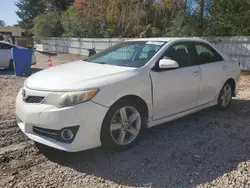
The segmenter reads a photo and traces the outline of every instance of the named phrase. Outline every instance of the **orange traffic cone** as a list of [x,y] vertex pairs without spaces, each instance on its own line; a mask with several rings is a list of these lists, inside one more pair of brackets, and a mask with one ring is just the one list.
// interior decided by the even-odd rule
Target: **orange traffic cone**
[[52,67],[52,63],[51,56],[49,56],[48,62],[47,66],[48,64],[48,67]]

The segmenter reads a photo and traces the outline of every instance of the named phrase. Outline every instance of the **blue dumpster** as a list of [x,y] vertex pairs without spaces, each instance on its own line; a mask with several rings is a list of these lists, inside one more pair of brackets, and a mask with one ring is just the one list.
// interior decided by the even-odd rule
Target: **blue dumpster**
[[12,56],[14,68],[15,74],[17,76],[22,76],[24,74],[31,74],[31,70],[32,58],[33,51],[32,49],[18,48],[13,48],[11,49],[12,53]]

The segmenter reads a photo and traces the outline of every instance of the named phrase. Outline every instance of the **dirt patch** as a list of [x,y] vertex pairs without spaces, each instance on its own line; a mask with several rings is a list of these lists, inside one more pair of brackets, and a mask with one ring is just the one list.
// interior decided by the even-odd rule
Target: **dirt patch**
[[[250,75],[245,74],[241,77],[240,84],[240,91],[237,97],[233,99],[231,108],[225,111],[219,111],[214,108],[207,109],[192,115],[156,127],[147,131],[137,145],[131,149],[124,152],[119,152],[107,151],[100,148],[83,152],[68,154],[53,150],[47,151],[46,158],[35,146],[17,127],[14,114],[15,100],[18,91],[23,85],[25,78],[8,75],[0,76],[0,100],[0,187],[63,187],[67,188],[94,187],[144,187],[148,186],[157,187],[185,188],[192,187],[250,187],[250,115]],[[54,65],[65,62],[85,58],[80,56],[66,55],[59,55],[52,58]],[[42,69],[47,67],[47,56],[37,54],[38,64],[33,68],[38,69]]]

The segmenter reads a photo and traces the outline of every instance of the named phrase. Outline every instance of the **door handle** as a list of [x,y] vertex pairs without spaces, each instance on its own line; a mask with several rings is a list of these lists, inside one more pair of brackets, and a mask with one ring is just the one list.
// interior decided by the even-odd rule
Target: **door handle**
[[194,76],[198,76],[200,73],[200,71],[196,71],[191,74]]
[[223,69],[224,70],[225,70],[229,67],[226,65],[222,67]]

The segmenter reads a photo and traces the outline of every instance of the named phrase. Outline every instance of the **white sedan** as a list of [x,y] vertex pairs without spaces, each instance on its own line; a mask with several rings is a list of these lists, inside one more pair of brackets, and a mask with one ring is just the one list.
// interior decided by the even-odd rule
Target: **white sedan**
[[16,111],[18,126],[29,138],[40,144],[61,150],[72,152],[103,146],[107,148],[126,149],[135,143],[143,132],[143,128],[149,128],[165,122],[173,120],[215,105],[220,109],[226,109],[231,104],[231,98],[237,94],[240,75],[240,67],[237,61],[233,60],[225,54],[216,49],[213,45],[203,40],[183,38],[151,38],[149,39],[136,39],[120,43],[91,57],[85,61],[77,61],[50,68],[39,72],[29,77],[20,91],[16,99]]
[[[23,48],[23,47],[15,45],[5,42],[2,42],[1,40],[0,45],[0,68],[10,69],[13,70],[13,61],[11,53],[11,49],[14,48]],[[32,56],[32,65],[35,65],[36,63],[36,58],[34,54]]]

